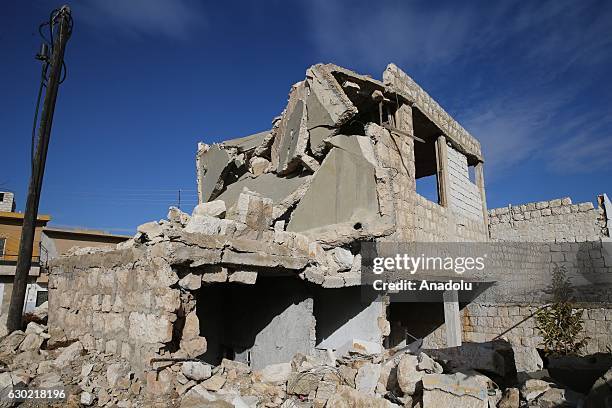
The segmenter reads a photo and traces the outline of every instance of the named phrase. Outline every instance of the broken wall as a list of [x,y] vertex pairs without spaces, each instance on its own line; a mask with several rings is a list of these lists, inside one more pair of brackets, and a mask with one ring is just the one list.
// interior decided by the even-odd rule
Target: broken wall
[[172,287],[178,280],[176,273],[161,259],[148,256],[145,250],[133,248],[71,256],[52,261],[49,282],[49,332],[54,343],[79,339],[85,348],[122,356],[130,361],[135,370],[144,372],[147,358],[152,358],[162,347],[173,340],[173,324],[178,318],[177,314],[180,304],[180,291]]

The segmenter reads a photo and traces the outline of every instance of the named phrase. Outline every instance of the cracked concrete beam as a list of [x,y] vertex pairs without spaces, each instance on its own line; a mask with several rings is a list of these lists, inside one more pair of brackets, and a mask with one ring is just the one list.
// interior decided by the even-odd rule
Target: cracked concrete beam
[[301,81],[293,86],[289,96],[289,100],[286,108],[282,115],[278,126],[275,130],[274,140],[271,149],[271,159],[272,167],[279,174],[285,174],[289,173],[296,168],[299,163],[298,157],[305,153],[308,141],[308,132],[306,123],[307,117],[307,112],[306,99],[308,90],[305,81]]
[[[264,252],[274,255],[291,256],[295,253],[286,245],[281,245],[276,243],[257,241],[259,240],[239,239],[233,239],[228,243],[228,247],[238,252],[253,252],[251,253]],[[302,256],[307,256],[305,252]]]
[[358,222],[352,221],[317,227],[301,232],[310,239],[319,242],[325,248],[331,248],[351,243],[358,240],[365,240],[389,235],[395,231],[395,226],[391,221],[391,217],[384,217],[377,216],[370,218],[363,218]]
[[223,252],[222,263],[233,265],[241,265],[255,267],[264,267],[271,268],[280,267],[295,270],[301,270],[308,264],[308,257],[301,257],[293,255],[290,256],[274,255],[266,253],[236,252],[232,250],[227,250]]

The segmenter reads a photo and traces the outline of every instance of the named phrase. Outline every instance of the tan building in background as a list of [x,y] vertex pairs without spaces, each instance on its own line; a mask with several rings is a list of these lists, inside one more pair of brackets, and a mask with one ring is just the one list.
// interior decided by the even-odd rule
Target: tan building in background
[[[24,214],[16,212],[13,192],[0,192],[1,208],[6,211],[0,211],[0,327],[3,327],[9,307],[19,250]],[[41,276],[40,245],[43,227],[52,219],[49,215],[39,215],[36,224],[32,257],[27,289],[28,294],[33,293],[36,305],[37,288],[45,288],[45,294],[39,299],[40,303],[46,301],[46,287],[47,278]]]
[[[47,227],[47,223],[52,219],[49,215],[38,215],[35,232],[31,267],[30,269],[24,311],[28,311],[41,304],[47,300],[47,286],[48,280],[47,267],[48,261],[64,254],[73,247],[110,247],[130,238],[129,236],[109,234],[105,231],[81,229]],[[20,243],[24,214],[15,211],[14,194],[9,192],[0,192],[0,209],[5,210],[0,212],[0,336],[6,318],[10,302]]]

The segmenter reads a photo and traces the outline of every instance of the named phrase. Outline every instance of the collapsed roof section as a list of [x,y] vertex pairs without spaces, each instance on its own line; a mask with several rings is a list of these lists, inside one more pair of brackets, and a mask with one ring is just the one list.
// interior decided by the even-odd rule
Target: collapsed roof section
[[[317,64],[307,70],[305,79],[292,86],[285,111],[274,120],[270,131],[211,145],[199,144],[196,158],[198,179],[199,203],[222,199],[228,209],[234,207],[240,194],[249,190],[273,201],[272,225],[283,220],[286,231],[305,233],[327,246],[343,245],[357,239],[370,239],[391,234],[395,226],[390,179],[397,164],[387,162],[389,144],[378,142],[391,134],[421,141],[413,130],[396,129],[394,113],[404,104],[411,106],[428,127],[415,124],[415,129],[426,129],[427,137],[446,135],[448,143],[464,154],[471,163],[483,162],[479,144],[406,74],[391,63],[384,72],[382,82],[331,64]],[[431,164],[435,174],[435,159]]]

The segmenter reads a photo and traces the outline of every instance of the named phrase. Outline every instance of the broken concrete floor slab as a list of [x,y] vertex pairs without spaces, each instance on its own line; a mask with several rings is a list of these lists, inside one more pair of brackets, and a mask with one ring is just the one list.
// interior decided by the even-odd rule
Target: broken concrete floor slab
[[217,197],[217,200],[223,200],[228,209],[234,207],[238,200],[239,195],[244,191],[244,188],[257,193],[264,197],[271,199],[274,205],[279,205],[293,193],[306,183],[311,178],[307,176],[280,177],[272,173],[266,173],[256,177],[247,176],[236,182],[228,186],[226,190]]
[[270,131],[264,131],[251,135],[243,137],[232,139],[226,140],[221,143],[224,147],[236,148],[239,153],[242,153],[250,151],[256,148],[262,144],[267,136],[270,134]]
[[224,178],[229,170],[230,160],[230,155],[227,150],[223,149],[216,143],[211,146],[207,145],[202,145],[199,149],[197,155],[197,159],[198,179],[201,181],[198,183],[199,189],[199,196],[200,202],[206,202],[223,188],[224,182]]

